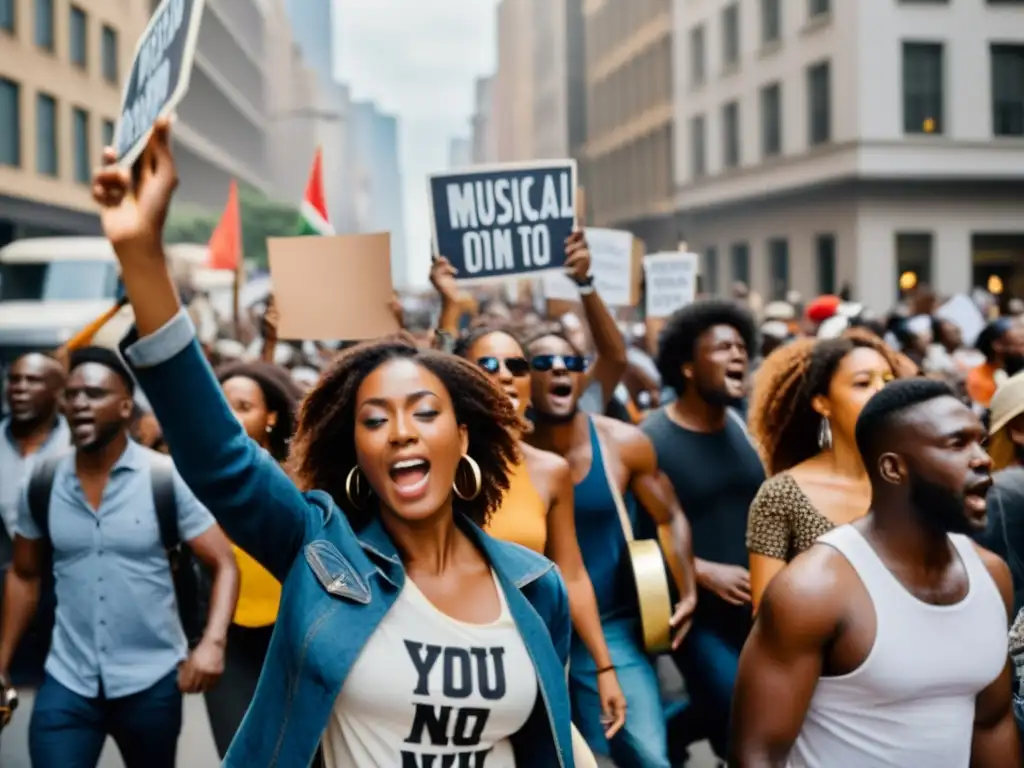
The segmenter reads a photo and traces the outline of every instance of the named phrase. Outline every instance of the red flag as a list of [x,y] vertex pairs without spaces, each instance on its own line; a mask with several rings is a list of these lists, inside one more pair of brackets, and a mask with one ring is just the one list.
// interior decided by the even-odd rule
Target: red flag
[[242,241],[241,234],[241,220],[237,186],[236,182],[232,180],[225,209],[217,226],[211,236],[208,246],[208,261],[207,266],[212,269],[234,271],[238,269],[241,261]]

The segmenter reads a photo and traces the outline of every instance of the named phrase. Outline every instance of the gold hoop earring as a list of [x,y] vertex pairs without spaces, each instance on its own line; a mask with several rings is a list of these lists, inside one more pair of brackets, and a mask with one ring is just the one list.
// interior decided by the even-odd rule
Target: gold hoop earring
[[[362,510],[362,505],[357,501],[357,497],[362,495],[361,480],[361,473],[357,464],[350,469],[346,477],[345,486],[345,492],[349,502],[356,510]],[[353,494],[353,483],[355,487],[355,491]]]
[[[464,501],[471,501],[477,498],[482,490],[482,477],[481,470],[478,463],[470,456],[468,454],[461,456],[456,472],[456,476],[453,485],[453,491],[458,498]],[[458,482],[459,470],[464,460],[469,465],[474,483],[474,491],[470,494],[464,494],[460,491]]]

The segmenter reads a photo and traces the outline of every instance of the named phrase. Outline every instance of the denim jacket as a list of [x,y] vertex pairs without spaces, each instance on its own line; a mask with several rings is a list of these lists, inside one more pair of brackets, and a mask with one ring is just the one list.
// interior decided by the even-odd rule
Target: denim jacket
[[[230,538],[284,584],[280,610],[256,693],[223,763],[230,768],[303,768],[311,763],[336,701],[355,660],[403,588],[405,573],[395,547],[378,520],[356,532],[331,498],[324,492],[301,493],[268,454],[249,439],[231,412],[195,338],[194,329],[186,314],[181,313],[160,330],[140,341],[133,330],[121,347],[154,410],[179,472],[199,500],[214,514]],[[565,674],[571,629],[567,593],[558,571],[549,560],[514,544],[494,540],[465,518],[457,522],[488,559],[503,590],[510,611],[533,662],[540,694],[526,726],[512,738],[517,764],[534,768],[572,768],[570,709]]]

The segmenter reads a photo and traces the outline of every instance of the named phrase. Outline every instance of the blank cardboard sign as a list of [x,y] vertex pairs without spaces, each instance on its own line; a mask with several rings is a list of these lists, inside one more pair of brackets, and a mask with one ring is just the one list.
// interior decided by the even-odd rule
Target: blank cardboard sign
[[268,238],[268,254],[274,295],[279,314],[278,337],[289,340],[365,340],[396,333],[401,329],[390,307],[393,291],[390,267],[390,234],[380,234]]

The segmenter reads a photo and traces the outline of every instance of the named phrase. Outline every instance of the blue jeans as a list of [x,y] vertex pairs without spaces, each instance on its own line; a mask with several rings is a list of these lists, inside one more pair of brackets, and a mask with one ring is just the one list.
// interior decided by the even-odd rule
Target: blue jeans
[[[726,759],[732,696],[737,674],[739,656],[741,649],[724,640],[713,628],[694,624],[681,648],[673,654],[674,661],[683,676],[693,715],[700,732],[690,737],[682,737],[687,743],[700,738],[710,739],[713,750],[720,759]],[[673,733],[673,738],[678,738],[680,734]]]
[[595,754],[611,757],[619,768],[669,768],[666,729],[658,681],[654,665],[642,646],[638,621],[633,619],[614,619],[601,622],[618,680],[627,702],[627,715],[625,725],[611,741],[606,740],[601,723],[601,709],[593,659],[580,640],[574,635],[570,655],[569,682],[574,724]]
[[126,768],[175,768],[177,742],[182,727],[182,696],[177,686],[177,669],[151,687],[134,695],[113,699],[84,697],[66,688],[48,675],[37,693],[29,730],[29,750],[33,768],[95,768],[108,735],[113,738],[119,749]]

